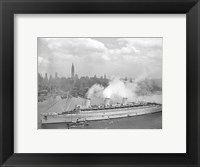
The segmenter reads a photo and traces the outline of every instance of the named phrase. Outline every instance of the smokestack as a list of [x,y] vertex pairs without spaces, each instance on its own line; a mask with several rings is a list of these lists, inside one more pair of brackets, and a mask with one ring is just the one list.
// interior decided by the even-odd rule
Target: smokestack
[[87,109],[88,108],[91,106],[90,102],[91,100],[92,99],[88,98],[87,97],[85,105]]
[[110,104],[110,98],[105,98],[104,103],[105,106],[109,106]]
[[122,105],[127,105],[127,98],[124,97],[122,100]]

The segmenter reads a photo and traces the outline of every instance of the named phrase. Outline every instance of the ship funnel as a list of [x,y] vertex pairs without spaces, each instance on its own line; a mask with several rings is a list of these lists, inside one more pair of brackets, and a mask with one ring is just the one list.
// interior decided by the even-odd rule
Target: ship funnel
[[110,98],[105,98],[104,103],[105,106],[109,106],[110,104]]
[[86,108],[88,108],[92,105],[90,103],[91,99],[87,98],[85,104]]
[[129,99],[124,97],[122,100],[122,105],[127,105],[127,100]]

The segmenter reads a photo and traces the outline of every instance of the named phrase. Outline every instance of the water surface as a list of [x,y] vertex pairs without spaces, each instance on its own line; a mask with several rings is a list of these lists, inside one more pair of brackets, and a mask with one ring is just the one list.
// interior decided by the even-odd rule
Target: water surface
[[128,117],[124,118],[120,118],[107,120],[95,121],[90,121],[86,123],[88,124],[81,124],[77,126],[73,125],[72,125],[69,127],[66,123],[50,124],[46,125],[48,124],[42,126],[43,129],[85,129],[162,129],[162,112],[158,112],[158,113],[147,114],[139,116]]

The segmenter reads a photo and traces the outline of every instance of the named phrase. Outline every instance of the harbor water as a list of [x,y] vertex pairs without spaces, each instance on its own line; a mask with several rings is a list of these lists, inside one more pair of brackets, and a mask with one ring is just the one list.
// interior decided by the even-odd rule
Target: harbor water
[[94,121],[90,121],[85,124],[75,125],[69,126],[65,123],[46,124],[42,125],[42,128],[45,129],[162,129],[162,112],[158,112],[158,113],[147,114],[139,116],[130,117],[113,119],[108,120]]

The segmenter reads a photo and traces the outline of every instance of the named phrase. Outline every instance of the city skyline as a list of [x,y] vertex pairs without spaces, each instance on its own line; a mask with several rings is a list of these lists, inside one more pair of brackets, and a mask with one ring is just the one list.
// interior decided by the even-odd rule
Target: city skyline
[[[38,72],[38,75],[39,73],[42,77],[50,79],[48,78],[52,78],[51,77],[56,79],[57,78],[75,78],[75,77],[79,78],[78,74],[76,73],[75,72],[75,68],[74,63],[72,63],[71,70],[71,76],[70,77],[60,76],[59,75],[56,71],[55,74],[51,74],[45,73],[43,74]],[[95,77],[99,78],[97,77],[101,78],[101,77],[106,79],[107,77],[105,73],[103,76],[97,76],[96,74],[93,76],[80,76],[80,78],[83,77]]]
[[71,66],[72,62],[76,67],[76,73],[79,77],[84,76],[92,77],[96,75],[96,76],[100,77],[106,74],[108,78],[113,76],[121,78],[127,77],[130,78],[135,78],[143,76],[148,76],[152,78],[162,78],[162,38],[38,38],[38,72],[44,76],[46,72],[47,73],[53,76],[57,72],[60,77],[71,77]]

